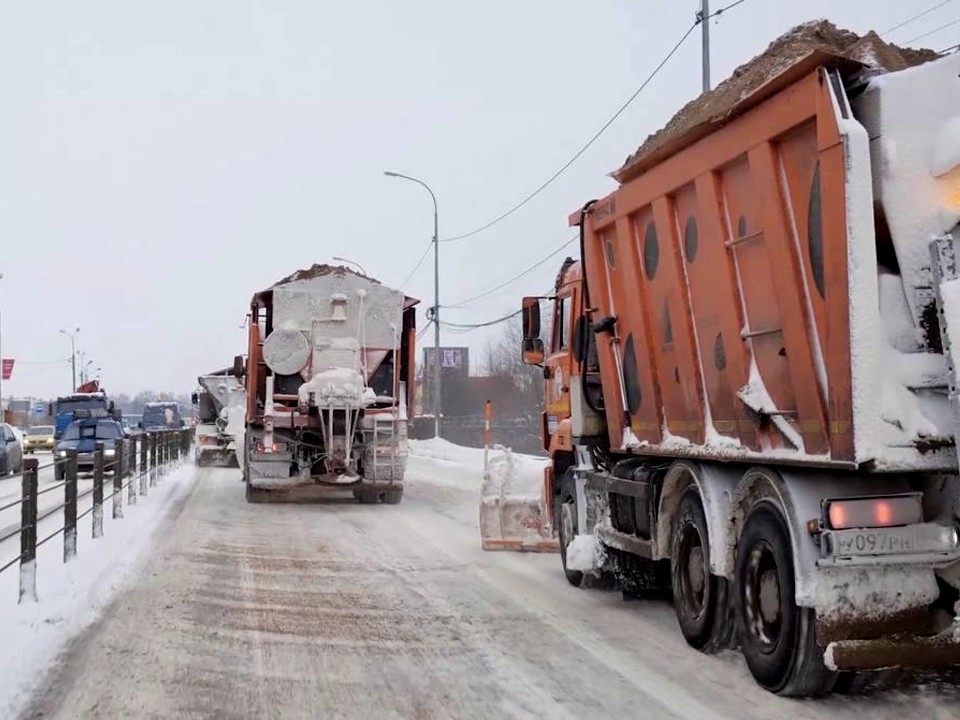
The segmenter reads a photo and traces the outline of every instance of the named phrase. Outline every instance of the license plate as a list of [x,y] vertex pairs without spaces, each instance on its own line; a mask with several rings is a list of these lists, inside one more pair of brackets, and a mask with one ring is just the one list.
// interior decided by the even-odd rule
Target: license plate
[[927,549],[921,545],[927,545],[917,532],[904,528],[895,529],[857,530],[846,530],[836,533],[835,541],[836,545],[836,554],[841,556],[860,555],[896,555],[921,551]]

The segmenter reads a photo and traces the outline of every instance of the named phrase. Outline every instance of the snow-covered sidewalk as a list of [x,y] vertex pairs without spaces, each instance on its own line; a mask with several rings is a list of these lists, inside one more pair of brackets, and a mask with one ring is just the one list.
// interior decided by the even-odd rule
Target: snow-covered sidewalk
[[112,520],[111,501],[104,503],[104,536],[92,541],[91,514],[78,521],[78,554],[70,563],[64,564],[62,535],[58,535],[38,549],[36,570],[38,602],[18,604],[19,573],[17,565],[0,574],[0,638],[0,717],[15,718],[30,694],[68,641],[98,618],[115,593],[135,572],[149,555],[146,551],[153,541],[156,529],[194,486],[196,470],[191,463],[174,469],[134,505],[124,505],[124,519]]

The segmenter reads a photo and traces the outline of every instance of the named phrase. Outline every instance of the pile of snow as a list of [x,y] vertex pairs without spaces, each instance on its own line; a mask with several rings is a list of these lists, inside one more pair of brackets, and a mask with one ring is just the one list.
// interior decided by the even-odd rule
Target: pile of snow
[[[409,440],[409,457],[429,460],[436,465],[449,467],[452,472],[435,477],[431,476],[431,481],[469,489],[483,488],[484,450],[480,448],[471,448],[457,445],[442,439],[433,438],[428,440]],[[503,488],[506,495],[540,495],[543,481],[543,470],[549,463],[548,458],[515,453],[506,448],[498,446],[490,450],[490,473],[499,488]]]
[[35,567],[38,601],[18,604],[19,579],[16,566],[0,574],[0,666],[5,669],[0,675],[0,717],[18,717],[34,689],[68,641],[97,620],[118,589],[136,574],[149,557],[145,551],[154,541],[154,531],[174,506],[190,492],[195,479],[195,467],[187,464],[162,478],[146,497],[140,497],[137,504],[124,507],[125,519],[111,520],[108,501],[103,538],[91,540],[90,514],[78,522],[78,555],[66,565],[62,560],[62,542],[59,536],[39,548]]

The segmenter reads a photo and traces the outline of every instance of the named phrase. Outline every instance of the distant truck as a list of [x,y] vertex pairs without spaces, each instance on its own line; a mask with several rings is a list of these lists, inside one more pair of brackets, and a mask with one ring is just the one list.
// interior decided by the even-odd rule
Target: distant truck
[[154,431],[180,429],[184,427],[185,423],[181,416],[178,403],[171,401],[146,402],[138,427],[146,432]]
[[67,428],[78,416],[108,416],[119,420],[121,416],[120,412],[108,398],[105,392],[99,389],[99,386],[90,386],[86,392],[77,392],[57,398],[53,404],[52,413],[55,419],[55,438],[59,439]]
[[[546,344],[540,337],[540,297],[523,299],[523,360],[544,367],[543,443],[552,461],[545,478],[567,580],[577,586],[593,577],[618,580],[628,594],[671,588],[680,631],[692,647],[710,650],[738,645],[755,680],[770,691],[793,696],[821,694],[849,684],[855,672],[882,668],[950,666],[960,663],[960,483],[958,475],[960,326],[960,56],[892,49],[873,35],[860,40],[825,23],[805,26],[773,47],[774,70],[759,72],[763,56],[687,109],[646,142],[614,176],[621,187],[570,216],[580,233],[580,260],[564,262],[549,301],[551,327]],[[820,47],[820,38],[840,36],[852,42],[834,51]],[[890,71],[864,65],[880,57],[908,70]]]
[[201,390],[193,395],[193,402],[196,407],[198,422],[195,429],[195,459],[198,466],[214,466],[240,467],[239,456],[243,451],[237,445],[237,437],[243,437],[246,402],[246,392],[241,380],[234,376],[232,368],[197,377]]
[[248,357],[235,360],[235,376],[245,377],[247,394],[243,470],[248,501],[311,499],[350,492],[362,503],[399,503],[402,497],[407,445],[407,410],[413,401],[415,356],[415,300],[347,268],[318,264],[289,276],[251,298]]

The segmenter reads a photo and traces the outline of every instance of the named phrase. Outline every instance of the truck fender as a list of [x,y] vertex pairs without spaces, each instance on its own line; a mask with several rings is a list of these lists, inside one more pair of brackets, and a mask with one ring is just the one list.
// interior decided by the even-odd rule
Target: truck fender
[[709,465],[687,460],[681,460],[673,463],[665,476],[658,509],[657,540],[655,554],[656,559],[664,559],[669,557],[671,545],[671,533],[677,511],[685,490],[692,485],[696,487],[701,500],[707,522],[710,548],[710,570],[712,574],[732,579],[734,565],[733,555],[728,548],[736,541],[731,522],[733,497],[741,474],[732,468]]

